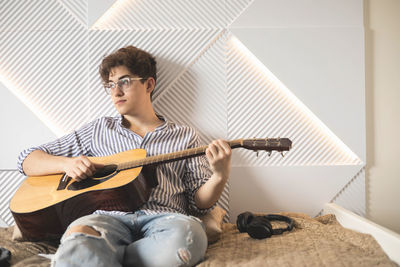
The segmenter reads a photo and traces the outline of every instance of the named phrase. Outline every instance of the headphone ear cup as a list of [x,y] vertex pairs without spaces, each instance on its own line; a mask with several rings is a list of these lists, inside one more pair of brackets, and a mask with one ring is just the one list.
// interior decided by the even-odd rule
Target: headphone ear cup
[[250,224],[248,225],[247,230],[248,234],[253,238],[258,239],[268,238],[272,236],[273,233],[272,226],[268,219],[262,216],[259,216],[254,218]]
[[254,217],[255,216],[251,213],[249,212],[245,212],[238,215],[236,223],[237,225],[238,230],[242,233],[247,231],[248,224],[250,224]]

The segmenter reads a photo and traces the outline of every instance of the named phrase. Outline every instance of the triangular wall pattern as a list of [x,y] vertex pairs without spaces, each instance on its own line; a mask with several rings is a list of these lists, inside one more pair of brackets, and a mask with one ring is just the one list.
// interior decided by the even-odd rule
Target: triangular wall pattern
[[234,164],[265,165],[351,165],[360,164],[361,160],[338,138],[299,100],[293,95],[285,85],[281,82],[234,36],[230,35],[228,42],[227,62],[228,114],[228,125],[229,139],[256,137],[260,138],[275,137],[289,137],[293,143],[293,147],[283,160],[280,155],[276,154],[269,157],[251,157],[249,151],[241,151],[239,156],[234,158]]
[[225,52],[226,34],[221,34],[218,39],[214,41],[207,50],[197,58],[195,62],[186,68],[182,75],[170,86],[161,91],[160,95],[154,102],[157,111],[172,120],[190,125],[198,130],[203,143],[208,143],[214,139],[221,138],[226,138],[227,134],[226,121],[226,114],[225,81],[226,70],[224,66],[225,62]]
[[30,31],[28,32],[0,32],[0,39],[8,42],[0,42],[0,76],[6,77],[15,92],[31,110],[35,110],[39,116],[45,117],[52,126],[51,130],[59,136],[68,132],[87,121],[87,102],[86,93],[88,81],[87,76],[87,66],[88,62],[87,51],[87,31]]
[[9,225],[10,225],[15,222],[9,209],[9,202],[20,184],[26,178],[17,171],[0,171],[0,193],[1,191],[0,198],[0,218],[5,221]]
[[198,1],[196,0],[150,0],[142,1],[136,0],[134,1],[117,1],[92,27],[92,29],[102,30],[133,29],[158,29],[162,30],[175,29],[222,29],[228,27],[254,0],[227,0],[223,1],[207,0]]
[[[249,210],[256,212],[270,213],[281,212],[298,212],[305,213],[311,216],[316,216],[321,210],[324,204],[330,202],[337,192],[341,190],[362,166],[358,165],[349,165],[345,166],[285,166],[233,167],[230,188],[231,197],[230,201],[231,207],[231,220],[233,223],[238,214],[244,211]],[[252,203],[251,208],[247,203]]]
[[55,134],[50,130],[52,125],[49,125],[47,120],[43,116],[40,118],[21,101],[13,92],[12,87],[4,77],[0,76],[0,90],[1,94],[0,101],[0,125],[5,126],[2,129],[0,141],[0,146],[3,152],[0,156],[0,170],[17,170],[17,158],[21,151],[34,145],[39,145],[48,141],[56,138]]
[[87,0],[56,0],[59,1],[70,13],[83,27],[87,28],[88,20],[88,4]]
[[[40,31],[51,31],[74,30],[82,30],[86,28],[86,26],[81,24],[74,16],[71,16],[71,12],[58,1],[52,1],[48,0],[40,1],[10,1],[1,1],[0,8],[0,32],[23,31],[27,32],[31,31],[35,32]],[[23,40],[28,42],[28,39]]]

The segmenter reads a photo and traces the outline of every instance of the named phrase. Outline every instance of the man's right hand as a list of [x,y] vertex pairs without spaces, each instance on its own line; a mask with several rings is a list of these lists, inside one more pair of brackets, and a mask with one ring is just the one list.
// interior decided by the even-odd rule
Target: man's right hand
[[80,156],[78,157],[66,158],[65,164],[64,167],[64,171],[66,175],[70,177],[76,181],[79,182],[89,177],[92,177],[96,171],[105,166],[102,164],[95,163],[91,161],[90,161],[88,157],[84,156]]

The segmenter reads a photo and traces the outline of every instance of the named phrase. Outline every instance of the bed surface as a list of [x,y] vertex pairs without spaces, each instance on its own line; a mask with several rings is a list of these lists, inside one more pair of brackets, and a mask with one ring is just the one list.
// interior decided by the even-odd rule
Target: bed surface
[[[260,240],[251,239],[248,235],[239,233],[234,224],[224,224],[222,237],[218,242],[210,245],[207,252],[205,261],[198,266],[210,266],[325,266],[399,266],[391,261],[371,235],[363,234],[343,228],[337,221],[334,215],[330,214],[314,218],[311,218],[305,214],[287,213],[280,213],[292,218],[295,222],[295,226],[294,230],[290,232],[286,232],[282,235]],[[273,225],[278,226],[273,221]]]
[[[342,227],[337,221],[334,215],[330,214],[314,218],[309,217],[303,214],[291,213],[280,213],[294,219],[295,227],[293,231],[286,232],[282,235],[260,240],[251,239],[246,233],[239,233],[234,224],[223,224],[223,231],[219,241],[209,245],[206,255],[205,260],[198,265],[203,267],[208,266],[398,266],[388,258],[379,245],[371,235],[359,233]],[[12,232],[12,227],[0,229],[0,246],[8,249],[12,252],[11,266],[49,266],[51,261],[36,254],[40,253],[46,254],[54,253],[56,248],[55,244],[43,242],[17,242],[11,240]],[[273,222],[274,227],[279,227],[278,223]]]

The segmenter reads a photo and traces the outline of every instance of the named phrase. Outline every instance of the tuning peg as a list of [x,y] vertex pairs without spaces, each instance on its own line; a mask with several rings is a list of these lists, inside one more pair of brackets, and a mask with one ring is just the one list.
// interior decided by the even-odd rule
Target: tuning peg
[[260,156],[259,155],[259,151],[258,150],[254,151],[256,152],[256,157]]
[[281,153],[280,153],[283,158],[285,156],[282,150]]
[[273,151],[269,151],[268,154],[268,156],[271,156],[272,152]]

